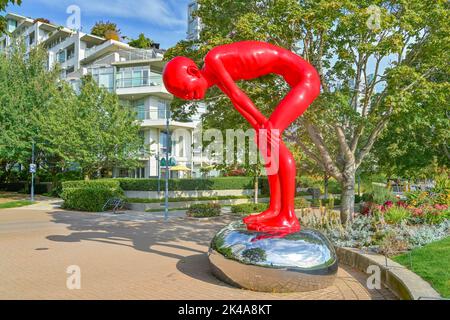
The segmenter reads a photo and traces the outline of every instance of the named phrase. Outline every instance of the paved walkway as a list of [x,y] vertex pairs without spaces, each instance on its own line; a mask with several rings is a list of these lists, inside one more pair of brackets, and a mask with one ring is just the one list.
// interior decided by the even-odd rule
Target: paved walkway
[[[346,267],[340,267],[335,284],[326,289],[305,293],[275,294],[255,292],[234,288],[218,280],[210,273],[206,253],[211,238],[223,225],[229,222],[226,217],[205,221],[175,217],[166,222],[159,215],[130,212],[122,215],[82,213],[65,211],[57,208],[55,203],[49,201],[23,208],[0,210],[0,299],[228,299],[394,299],[393,295],[387,290],[369,290],[365,288],[366,275]],[[81,290],[70,290],[66,288],[67,266],[76,265],[81,268]]]

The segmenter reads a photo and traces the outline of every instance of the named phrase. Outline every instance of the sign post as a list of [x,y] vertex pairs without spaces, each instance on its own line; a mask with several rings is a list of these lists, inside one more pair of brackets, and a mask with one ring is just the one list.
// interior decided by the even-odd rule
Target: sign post
[[36,172],[35,155],[35,144],[33,140],[32,145],[32,160],[30,166],[30,172],[32,176],[31,179],[31,201],[34,202],[34,177]]
[[169,144],[171,143],[170,138],[169,128],[170,114],[170,106],[166,106],[166,165],[165,186],[165,205],[164,220],[167,221],[168,219],[168,194],[169,190],[168,189],[170,169],[169,166]]

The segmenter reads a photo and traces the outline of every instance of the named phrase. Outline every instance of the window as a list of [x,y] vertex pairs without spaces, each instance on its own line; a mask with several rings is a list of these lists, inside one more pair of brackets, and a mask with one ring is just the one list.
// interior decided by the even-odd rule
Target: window
[[167,149],[168,147],[168,151],[170,155],[172,151],[172,144],[170,140],[171,140],[170,133],[168,134],[167,135],[166,131],[161,131],[160,134],[160,153],[164,155],[165,155]]
[[112,67],[102,67],[98,68],[91,68],[89,71],[98,85],[103,87],[111,91],[113,90],[114,82],[114,72]]
[[15,20],[10,20],[12,19],[8,20],[7,24],[7,28],[8,32],[13,32],[17,27],[17,21]]
[[138,100],[133,103],[134,105],[135,111],[137,114],[137,118],[138,120],[142,120],[146,119],[146,113],[145,100],[141,99],[143,100]]
[[158,100],[158,119],[166,119],[168,115],[168,106],[167,101],[163,100]]
[[184,157],[184,138],[185,137],[181,136],[180,135],[178,143],[179,145],[179,155],[180,157]]
[[74,72],[75,70],[74,66],[69,66],[66,70],[66,74],[69,75],[69,74]]
[[122,68],[118,70],[117,77],[117,86],[120,88],[125,88],[145,86],[149,85],[149,81],[150,69],[148,66],[140,66],[138,67],[134,67]]
[[67,48],[67,60],[72,59],[75,55],[75,46],[73,45]]
[[29,40],[28,44],[31,45],[33,45],[35,41],[35,33],[34,31],[30,33],[29,36]]
[[57,57],[57,61],[60,63],[64,63],[66,60],[66,53],[63,49],[62,51],[58,52]]

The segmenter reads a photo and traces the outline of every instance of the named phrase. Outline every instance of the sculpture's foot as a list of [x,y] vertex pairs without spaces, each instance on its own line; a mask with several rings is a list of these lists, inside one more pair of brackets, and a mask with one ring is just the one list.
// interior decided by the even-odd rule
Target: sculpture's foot
[[269,208],[269,209],[261,213],[253,215],[250,215],[244,218],[243,217],[243,222],[248,225],[249,224],[257,223],[257,222],[274,217],[278,215],[279,213],[279,211],[277,210],[273,210]]
[[294,213],[286,214],[281,213],[274,217],[246,225],[248,229],[251,230],[270,233],[291,233],[300,231],[300,224]]

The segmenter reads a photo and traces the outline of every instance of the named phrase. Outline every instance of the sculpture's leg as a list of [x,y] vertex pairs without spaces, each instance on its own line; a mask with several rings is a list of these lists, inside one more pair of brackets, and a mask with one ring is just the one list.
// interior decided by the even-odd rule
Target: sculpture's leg
[[280,211],[281,207],[281,194],[279,177],[278,173],[273,175],[269,175],[268,178],[270,193],[270,201],[269,208],[265,211],[261,213],[254,215],[250,215],[244,218],[243,221],[244,223],[249,224],[256,223],[265,219],[271,218],[278,215]]
[[280,212],[277,216],[259,221],[247,226],[251,230],[255,230],[267,232],[285,232],[290,233],[300,231],[300,225],[295,213],[295,207],[294,203],[295,193],[295,184],[296,170],[294,158],[286,146],[282,143],[280,143],[280,154],[279,158],[280,164],[279,170],[281,199],[281,208]]
[[272,166],[279,161],[273,158],[272,154],[278,158],[278,149],[272,149],[272,145],[270,142],[270,135],[266,134],[262,136],[261,131],[257,130],[256,135],[256,143],[261,155],[264,157],[266,171],[268,175],[268,180],[270,192],[270,199],[269,208],[265,211],[261,213],[254,215],[250,215],[244,218],[243,221],[246,225],[256,223],[265,219],[271,218],[279,214],[281,207],[281,194],[279,174],[277,165],[274,169]]
[[[269,139],[272,143],[279,143],[279,170],[281,197],[281,208],[278,216],[253,223],[248,225],[248,229],[272,232],[282,231],[291,232],[295,232],[300,230],[300,226],[297,218],[295,214],[295,183],[296,171],[295,162],[292,155],[288,149],[282,142],[281,137],[276,141]],[[310,82],[306,81],[300,83],[291,90],[276,108],[269,120],[269,129],[278,129],[280,134],[298,117],[306,110],[309,105],[315,98],[315,94]]]

